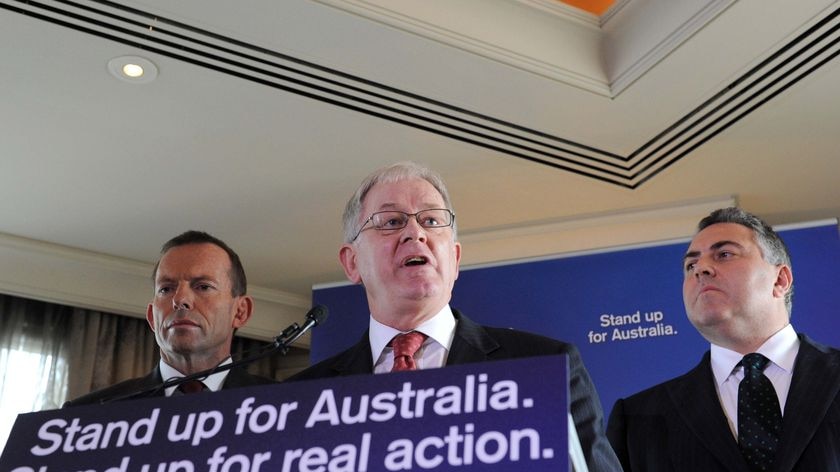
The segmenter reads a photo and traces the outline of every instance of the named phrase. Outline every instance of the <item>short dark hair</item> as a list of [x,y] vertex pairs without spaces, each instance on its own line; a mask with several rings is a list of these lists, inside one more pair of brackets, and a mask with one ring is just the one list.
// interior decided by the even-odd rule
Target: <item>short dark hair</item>
[[[764,221],[758,217],[740,208],[734,207],[729,207],[716,210],[699,222],[697,231],[699,232],[712,225],[720,223],[735,223],[746,227],[752,230],[763,257],[766,261],[774,265],[786,265],[792,269],[791,259],[787,246],[778,234]],[[789,315],[792,311],[793,284],[792,283],[785,297],[785,304]]]
[[205,232],[201,231],[189,230],[167,241],[162,247],[160,252],[160,256],[155,264],[152,274],[152,281],[155,282],[157,272],[161,259],[166,252],[173,248],[193,244],[202,244],[207,243],[215,245],[224,250],[228,255],[231,265],[229,276],[231,281],[231,290],[232,296],[241,296],[246,294],[247,290],[247,281],[244,269],[240,259],[236,252],[231,249],[228,245],[221,240]]

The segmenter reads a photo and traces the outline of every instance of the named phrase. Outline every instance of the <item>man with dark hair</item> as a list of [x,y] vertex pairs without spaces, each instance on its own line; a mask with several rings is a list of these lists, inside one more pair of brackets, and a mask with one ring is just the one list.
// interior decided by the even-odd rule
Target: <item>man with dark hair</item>
[[717,471],[840,472],[840,351],[818,344],[803,334],[797,334],[791,324],[793,280],[790,257],[783,241],[765,222],[737,207],[717,210],[701,221],[684,257],[683,297],[688,318],[698,332],[712,344],[698,366],[681,376],[616,402],[609,419],[608,436],[626,472],[687,471]]
[[[204,232],[188,231],[165,243],[153,272],[154,296],[147,308],[147,321],[154,332],[161,356],[160,364],[147,376],[128,380],[68,402],[65,406],[104,402],[153,389],[165,380],[185,376],[231,362],[230,351],[234,331],[247,323],[253,311],[253,299],[246,294],[248,284],[239,256],[222,241]],[[244,369],[235,368],[203,378],[200,383],[188,382],[179,390],[174,387],[148,393],[154,395],[174,395],[189,391],[209,391],[269,383],[274,381],[248,374]]]
[[481,326],[449,306],[453,285],[458,275],[461,247],[457,239],[455,217],[446,187],[438,173],[414,163],[405,161],[376,171],[363,182],[348,203],[344,215],[344,244],[340,247],[339,258],[347,276],[352,282],[364,285],[370,311],[369,330],[355,346],[298,374],[293,380],[431,368],[484,361],[554,354],[568,354],[570,383],[570,409],[590,472],[620,471],[620,466],[604,434],[603,415],[598,397],[578,351],[573,345],[530,333]]
[[[233,296],[242,296],[246,294],[247,288],[247,280],[243,266],[237,253],[221,240],[205,232],[192,230],[189,230],[167,241],[162,247],[160,253],[161,256],[174,247],[183,246],[190,244],[199,244],[206,243],[215,245],[224,250],[229,259],[230,265],[230,277]],[[160,262],[160,258],[155,264],[152,274],[152,283],[154,284]]]

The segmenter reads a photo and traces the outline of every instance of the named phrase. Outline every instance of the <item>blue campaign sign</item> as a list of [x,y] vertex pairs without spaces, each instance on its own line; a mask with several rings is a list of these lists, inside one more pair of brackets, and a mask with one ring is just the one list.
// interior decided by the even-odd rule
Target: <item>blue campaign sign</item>
[[[456,282],[451,305],[481,324],[526,330],[573,343],[579,348],[601,399],[605,414],[609,413],[615,401],[686,372],[697,364],[709,345],[686,319],[682,297],[682,260],[688,245],[687,240],[656,245],[508,263],[488,267],[464,268]],[[792,323],[796,329],[825,344],[840,346],[840,330],[836,329],[835,312],[840,303],[840,278],[836,269],[840,264],[840,239],[836,220],[779,230],[792,255],[795,288]],[[344,285],[317,287],[313,292],[314,302],[330,307],[333,318],[313,332],[312,359],[318,361],[355,343],[367,328],[369,313],[363,287]]]
[[495,362],[393,374],[355,376],[246,388],[168,398],[162,397],[25,414],[18,417],[0,461],[0,472],[54,472],[67,471],[110,472],[340,472],[369,472],[427,469],[469,471],[568,471],[567,390],[567,359],[564,355]]

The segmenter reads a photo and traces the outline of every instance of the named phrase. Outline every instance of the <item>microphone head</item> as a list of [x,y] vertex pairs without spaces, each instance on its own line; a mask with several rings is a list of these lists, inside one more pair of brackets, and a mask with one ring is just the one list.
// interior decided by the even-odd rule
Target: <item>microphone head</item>
[[325,321],[328,316],[328,310],[326,306],[322,305],[317,305],[310,309],[306,316],[306,320],[312,320],[316,326],[320,324]]

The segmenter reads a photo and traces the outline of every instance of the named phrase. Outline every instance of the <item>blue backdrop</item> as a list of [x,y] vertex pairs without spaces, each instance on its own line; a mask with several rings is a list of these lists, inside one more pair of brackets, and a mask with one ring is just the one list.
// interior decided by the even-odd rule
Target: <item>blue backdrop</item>
[[[682,260],[688,240],[681,242],[586,254],[507,263],[489,267],[463,268],[456,283],[451,305],[479,323],[531,331],[573,343],[579,348],[608,414],[616,400],[686,372],[699,362],[709,345],[686,320],[682,299]],[[792,323],[796,329],[825,344],[840,346],[840,336],[835,311],[840,304],[840,277],[837,272],[840,262],[840,237],[836,221],[800,225],[779,231],[792,253],[795,292]],[[312,362],[319,361],[348,347],[358,341],[367,328],[369,314],[363,287],[350,285],[314,287],[313,303],[327,305],[332,313],[329,320],[313,332]]]

